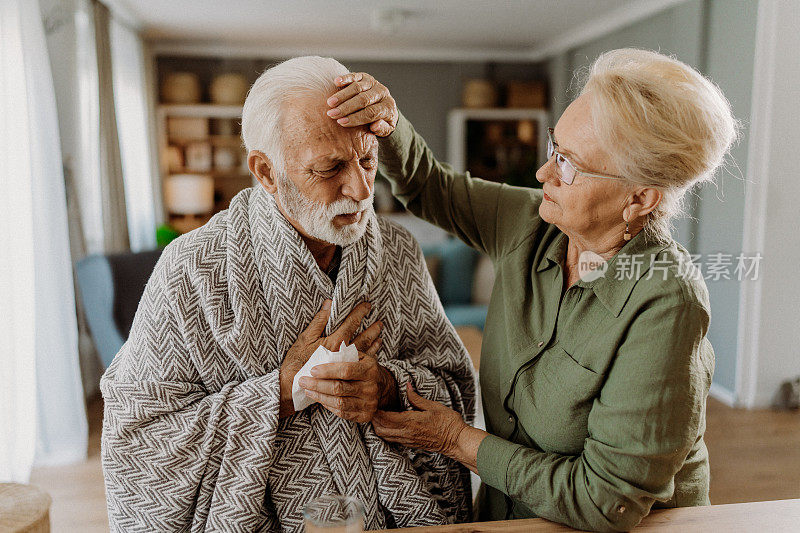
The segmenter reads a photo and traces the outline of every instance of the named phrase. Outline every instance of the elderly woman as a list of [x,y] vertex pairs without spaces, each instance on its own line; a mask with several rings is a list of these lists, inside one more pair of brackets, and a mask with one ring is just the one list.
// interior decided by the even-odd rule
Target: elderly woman
[[714,353],[706,337],[710,315],[707,287],[693,268],[687,251],[670,237],[671,220],[680,213],[685,193],[701,182],[710,181],[735,139],[738,127],[726,99],[714,84],[687,65],[658,53],[628,49],[604,53],[593,65],[581,94],[566,110],[549,136],[548,162],[535,174],[543,190],[511,187],[460,174],[435,159],[423,140],[399,112],[387,89],[367,74],[355,72],[336,80],[340,90],[330,98],[328,115],[347,128],[366,124],[381,137],[380,162],[397,198],[414,214],[450,232],[493,259],[496,278],[485,328],[480,377],[487,431],[465,425],[458,413],[409,391],[417,410],[400,413],[379,412],[372,423],[383,439],[448,455],[481,475],[476,517],[490,520],[539,516],[585,530],[630,530],[655,506],[670,507],[709,504],[709,461],[704,438],[706,401],[714,366]]

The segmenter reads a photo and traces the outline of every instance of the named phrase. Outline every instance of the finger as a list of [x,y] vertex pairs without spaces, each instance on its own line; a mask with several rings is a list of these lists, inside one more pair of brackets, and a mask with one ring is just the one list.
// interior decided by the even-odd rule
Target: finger
[[396,439],[404,435],[404,428],[386,426],[378,420],[377,414],[373,415],[372,422],[373,428],[378,436],[396,443]]
[[354,308],[345,319],[341,326],[328,338],[338,347],[342,341],[349,345],[353,336],[363,320],[372,308],[370,302],[363,302]]
[[[375,81],[373,77],[365,73],[348,73],[346,76],[338,77],[333,81],[337,86],[343,88],[327,99],[328,104],[332,107],[350,98],[362,90],[364,86],[371,87]],[[368,85],[364,84],[365,79],[368,80]]]
[[356,83],[350,83],[327,99],[326,103],[332,108],[334,108],[341,103],[349,100],[361,92],[361,86]]
[[372,123],[369,129],[379,137],[384,137],[392,133],[393,129],[387,121],[381,119]]
[[332,396],[361,397],[361,391],[360,382],[354,382],[341,380],[319,379],[311,377],[304,377],[299,380],[300,386],[307,390],[321,393]]
[[364,355],[369,356],[374,358],[382,345],[382,339],[379,338],[374,341],[370,347],[366,351]]
[[326,363],[315,366],[310,371],[313,377],[319,379],[327,379],[352,381],[364,379],[364,366],[359,362],[345,362],[341,363]]
[[408,446],[413,444],[409,438],[409,432],[408,427],[402,422],[390,422],[386,416],[387,412],[378,410],[373,414],[371,422],[374,430],[377,435],[385,440]]
[[309,396],[319,402],[323,407],[341,418],[358,422],[369,422],[378,404],[374,402],[363,401],[357,398],[345,398],[321,394],[316,392],[307,392]]
[[384,119],[390,119],[393,112],[393,107],[387,102],[382,100],[378,102],[341,118],[337,119],[337,123],[343,126],[350,127],[362,126],[368,124]]
[[421,396],[415,391],[410,382],[406,383],[407,396],[410,403],[415,407],[421,410],[429,410],[434,408],[440,405],[439,403],[429,400]]
[[377,420],[381,425],[388,428],[399,427],[405,427],[411,420],[411,415],[415,415],[413,411],[396,412],[377,410],[373,419],[373,423]]
[[340,85],[345,85],[353,82],[354,81],[360,81],[365,76],[369,76],[369,74],[362,72],[351,72],[334,80]]
[[357,111],[378,103],[384,101],[388,95],[388,91],[383,85],[376,85],[376,86],[365,89],[345,100],[341,100],[337,106],[325,112],[329,117],[334,118],[345,117]]
[[366,74],[359,80],[355,80],[345,87],[327,99],[329,106],[334,108],[341,104],[352,100],[360,94],[369,93],[371,90],[383,88],[372,76]]
[[363,411],[365,407],[366,402],[360,398],[350,397],[335,396],[314,391],[306,391],[307,396],[318,402],[327,408],[334,409],[342,413],[354,413]]
[[366,352],[370,347],[378,338],[382,329],[383,325],[379,320],[356,336],[352,342],[360,352]]
[[321,309],[314,317],[307,328],[303,331],[302,335],[304,335],[310,340],[315,340],[321,337],[324,331],[326,325],[329,319],[332,301],[329,299],[325,299]]
[[391,431],[384,428],[376,427],[374,425],[374,417],[373,420],[373,428],[377,436],[378,436],[385,441],[392,443],[399,444],[406,447],[413,447],[406,439],[403,433],[398,431]]

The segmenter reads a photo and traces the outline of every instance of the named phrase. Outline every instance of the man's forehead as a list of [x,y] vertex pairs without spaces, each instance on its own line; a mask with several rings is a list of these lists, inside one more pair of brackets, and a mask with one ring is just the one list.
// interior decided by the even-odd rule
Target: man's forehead
[[355,150],[362,153],[371,150],[377,143],[377,138],[367,127],[357,128],[346,128],[341,126],[324,113],[328,108],[323,99],[314,100],[305,99],[288,104],[283,117],[283,127],[282,131],[287,151],[297,150],[299,156],[304,160],[322,158],[334,159],[348,156]]

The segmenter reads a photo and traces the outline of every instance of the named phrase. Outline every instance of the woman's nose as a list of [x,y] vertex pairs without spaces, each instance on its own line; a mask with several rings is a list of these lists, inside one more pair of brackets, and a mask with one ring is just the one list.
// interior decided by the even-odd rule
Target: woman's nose
[[536,171],[536,178],[541,184],[554,179],[559,180],[555,166],[555,159],[556,158],[552,157]]

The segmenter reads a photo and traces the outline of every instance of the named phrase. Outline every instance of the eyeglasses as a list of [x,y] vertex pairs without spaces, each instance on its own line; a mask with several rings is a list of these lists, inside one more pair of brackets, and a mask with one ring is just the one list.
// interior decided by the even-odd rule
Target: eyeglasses
[[553,136],[554,128],[548,128],[548,134],[547,157],[548,161],[555,155],[557,164],[559,171],[561,180],[568,185],[572,184],[576,175],[580,173],[587,176],[600,178],[613,179],[626,179],[619,176],[600,174],[586,171],[579,168],[567,158],[557,151],[558,145],[555,141]]

